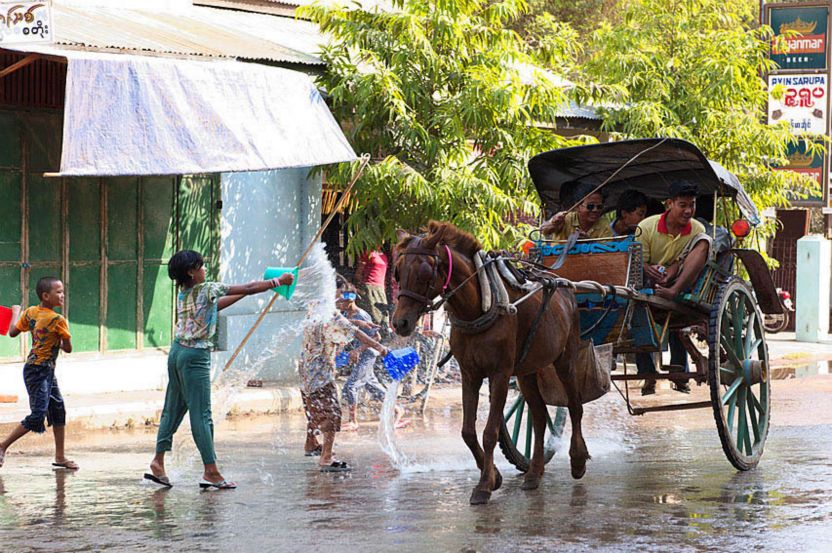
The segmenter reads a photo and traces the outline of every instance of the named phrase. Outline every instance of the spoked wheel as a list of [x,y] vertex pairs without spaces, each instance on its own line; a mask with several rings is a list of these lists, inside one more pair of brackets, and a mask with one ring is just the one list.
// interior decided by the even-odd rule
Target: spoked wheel
[[[508,461],[512,464],[521,472],[526,472],[530,465],[533,448],[533,424],[530,411],[522,394],[518,390],[513,398],[510,391],[499,433],[499,445]],[[558,443],[562,435],[567,417],[567,409],[562,407],[551,407],[547,408],[547,427],[544,439],[544,457],[545,463],[549,462],[555,454]]]
[[710,318],[709,339],[709,383],[716,424],[724,452],[733,466],[740,470],[749,470],[755,467],[761,458],[769,429],[770,415],[770,372],[763,320],[750,286],[739,278],[731,278],[723,286]]

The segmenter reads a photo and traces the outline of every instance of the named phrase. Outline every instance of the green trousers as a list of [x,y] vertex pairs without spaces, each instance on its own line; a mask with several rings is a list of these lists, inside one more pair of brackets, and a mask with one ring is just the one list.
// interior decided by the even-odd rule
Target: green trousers
[[185,347],[173,342],[168,357],[168,370],[169,380],[157,436],[156,453],[171,451],[173,437],[187,412],[188,413],[193,437],[204,464],[212,464],[216,462],[213,440],[213,426],[211,406],[210,354],[207,349]]

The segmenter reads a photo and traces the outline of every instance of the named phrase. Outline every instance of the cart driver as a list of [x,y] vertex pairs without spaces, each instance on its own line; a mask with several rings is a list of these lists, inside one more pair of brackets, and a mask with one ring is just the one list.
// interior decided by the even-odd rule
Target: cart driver
[[[608,221],[601,217],[604,210],[604,198],[601,192],[593,192],[584,198],[574,211],[560,211],[542,225],[541,232],[545,235],[552,235],[551,238],[555,240],[566,240],[573,232],[578,231],[580,239],[593,239],[611,237],[612,233]],[[591,188],[583,191],[578,191],[578,198],[592,191]]]

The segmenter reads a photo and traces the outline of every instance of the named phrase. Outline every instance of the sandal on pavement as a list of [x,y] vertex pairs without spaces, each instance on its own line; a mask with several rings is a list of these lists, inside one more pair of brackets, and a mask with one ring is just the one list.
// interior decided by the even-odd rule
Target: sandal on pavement
[[341,461],[334,461],[329,465],[321,466],[320,471],[325,473],[340,472],[348,472],[352,470],[352,467],[345,462]]
[[236,483],[223,480],[216,483],[208,481],[203,479],[199,483],[199,487],[204,490],[212,488],[220,490],[229,489],[236,489],[237,486]]
[[79,468],[78,464],[70,460],[66,460],[62,462],[53,462],[52,464],[53,470],[59,470],[63,469],[68,470],[78,470]]
[[150,473],[144,473],[144,479],[149,480],[153,482],[168,488],[174,487],[167,476],[157,476]]
[[305,452],[304,454],[306,457],[319,456],[322,454],[322,446],[318,445],[315,449],[306,451]]

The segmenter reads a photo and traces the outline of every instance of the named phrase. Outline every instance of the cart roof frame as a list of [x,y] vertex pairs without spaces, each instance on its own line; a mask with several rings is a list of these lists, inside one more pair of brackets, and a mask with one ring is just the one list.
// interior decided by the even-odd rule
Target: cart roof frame
[[595,188],[621,169],[602,189],[610,205],[615,205],[618,197],[624,190],[635,189],[660,202],[666,199],[669,184],[678,179],[691,180],[699,185],[700,197],[713,197],[714,193],[720,196],[734,199],[743,215],[753,225],[760,224],[760,219],[756,206],[744,190],[738,178],[718,163],[708,160],[696,146],[684,140],[671,138],[652,138],[602,143],[554,150],[535,155],[528,163],[529,174],[545,206],[558,205],[562,208],[570,207],[581,198],[576,196],[576,189],[586,187]]

